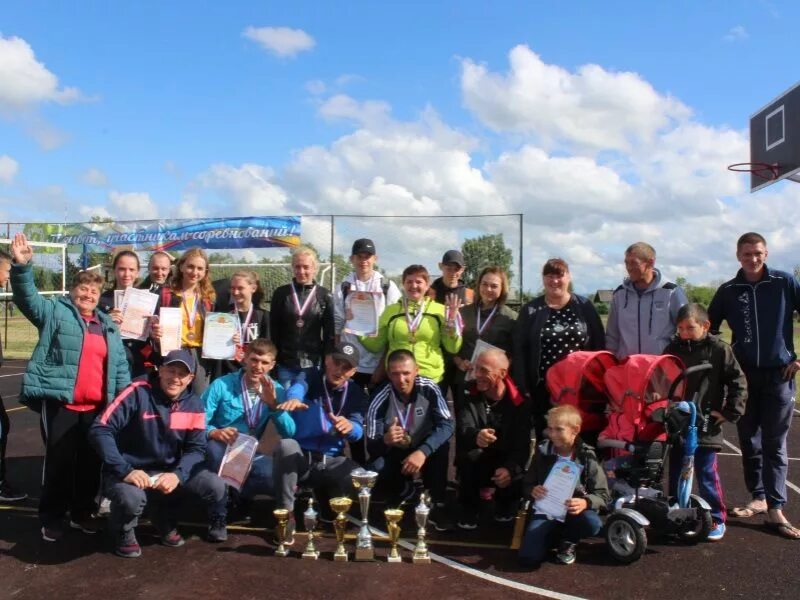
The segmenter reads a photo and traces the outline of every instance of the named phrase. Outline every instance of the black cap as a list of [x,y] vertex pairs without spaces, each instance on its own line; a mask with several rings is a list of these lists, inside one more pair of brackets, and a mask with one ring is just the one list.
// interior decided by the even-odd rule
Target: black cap
[[195,359],[190,351],[184,349],[172,350],[163,358],[162,363],[163,366],[178,362],[185,365],[191,373],[195,373],[196,369]]
[[372,240],[366,238],[362,238],[355,241],[353,245],[351,255],[356,255],[362,253],[367,253],[371,255],[376,255],[376,251],[375,246]]
[[349,363],[353,368],[357,367],[360,359],[360,353],[357,346],[348,342],[340,342],[334,349],[331,354],[332,358],[343,360]]
[[458,264],[459,266],[464,267],[465,263],[463,255],[460,251],[456,250],[448,250],[443,256],[441,261],[443,264],[454,263]]

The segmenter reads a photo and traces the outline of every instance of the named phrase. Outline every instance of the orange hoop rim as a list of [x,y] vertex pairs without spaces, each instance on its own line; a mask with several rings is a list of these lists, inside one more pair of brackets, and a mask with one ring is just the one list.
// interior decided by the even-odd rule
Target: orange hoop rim
[[750,173],[755,176],[765,180],[774,180],[778,178],[780,165],[778,163],[770,164],[762,162],[745,162],[728,165],[727,169],[734,172]]

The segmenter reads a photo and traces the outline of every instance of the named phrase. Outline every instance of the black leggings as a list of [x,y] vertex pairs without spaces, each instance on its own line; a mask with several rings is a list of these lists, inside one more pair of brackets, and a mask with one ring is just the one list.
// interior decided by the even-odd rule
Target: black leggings
[[4,482],[6,475],[6,453],[8,436],[10,429],[10,420],[7,414],[2,397],[0,395],[0,482]]

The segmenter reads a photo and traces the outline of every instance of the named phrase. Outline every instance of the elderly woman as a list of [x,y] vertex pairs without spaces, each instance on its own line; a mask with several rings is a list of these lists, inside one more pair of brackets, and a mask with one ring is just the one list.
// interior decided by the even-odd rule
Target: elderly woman
[[448,296],[447,305],[441,304],[425,296],[430,286],[428,270],[422,265],[411,265],[404,270],[402,275],[403,297],[395,304],[388,306],[380,317],[377,337],[360,337],[361,344],[370,352],[385,351],[386,356],[399,349],[406,349],[413,353],[421,375],[438,383],[442,381],[444,373],[444,350],[454,355],[461,349],[462,339],[460,334],[459,317],[460,301],[456,295]]
[[16,234],[11,246],[13,258],[11,281],[14,302],[39,332],[39,339],[23,378],[20,402],[41,413],[41,423],[45,444],[45,464],[39,511],[43,541],[54,542],[63,534],[63,520],[69,510],[69,527],[91,533],[88,520],[95,509],[94,499],[99,487],[100,459],[88,443],[87,432],[99,411],[130,383],[128,364],[118,328],[110,316],[97,309],[103,280],[97,273],[79,272],[75,277],[68,297],[46,299],[39,295],[33,281],[32,250],[23,234]]
[[514,336],[512,369],[515,382],[522,392],[533,400],[534,427],[539,438],[546,426],[545,415],[550,406],[550,397],[545,384],[545,378],[548,368],[565,356],[579,350],[600,350],[605,347],[604,329],[599,316],[591,301],[570,291],[571,279],[568,264],[560,258],[552,258],[545,263],[542,271],[544,294],[525,304],[521,309]]

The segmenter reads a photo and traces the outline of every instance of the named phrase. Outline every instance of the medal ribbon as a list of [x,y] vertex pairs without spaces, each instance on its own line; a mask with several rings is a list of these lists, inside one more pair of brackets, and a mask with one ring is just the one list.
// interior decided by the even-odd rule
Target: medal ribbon
[[391,398],[392,404],[401,426],[406,433],[410,435],[410,431],[409,429],[413,424],[413,412],[412,410],[414,405],[413,401],[409,402],[404,415],[401,410],[400,404],[395,395],[394,390],[391,391]]
[[294,303],[297,314],[298,319],[302,319],[303,316],[307,310],[315,296],[315,294],[317,287],[316,285],[312,288],[302,306],[301,307],[298,295],[295,289],[294,281],[291,285],[292,297]]
[[237,308],[235,311],[237,318],[237,322],[240,339],[240,344],[244,346],[248,342],[245,338],[245,334],[252,318],[254,310],[254,306],[251,301],[251,304],[249,308],[243,325]]
[[332,423],[329,417],[329,414],[333,414],[338,418],[341,414],[345,405],[349,386],[349,381],[345,382],[345,386],[342,394],[340,407],[338,412],[334,412],[331,395],[329,394],[326,380],[323,379],[323,388],[325,395],[325,402],[327,410],[326,414],[321,416],[322,428],[325,432],[329,431]]
[[476,312],[476,322],[478,333],[478,337],[480,337],[491,321],[498,307],[496,303],[483,325],[481,325],[481,311],[479,305]]
[[246,384],[244,375],[243,374],[241,380],[242,402],[244,409],[246,422],[251,431],[255,432],[260,420],[262,409],[262,404],[258,398],[254,401],[251,400],[251,395]]
[[187,306],[186,297],[182,298],[182,306],[186,314],[189,327],[190,331],[194,329],[196,319],[197,311],[198,300],[196,295],[194,295],[191,313],[189,311]]
[[445,306],[445,321],[449,326],[453,326],[455,330],[456,336],[461,337],[463,329],[463,319],[460,312],[456,312],[455,320],[451,318],[451,311],[449,306]]
[[420,303],[417,314],[412,319],[409,313],[409,305],[407,300],[405,297],[403,301],[405,312],[405,318],[407,325],[409,334],[415,334],[420,325],[425,312],[425,310],[427,299]]

